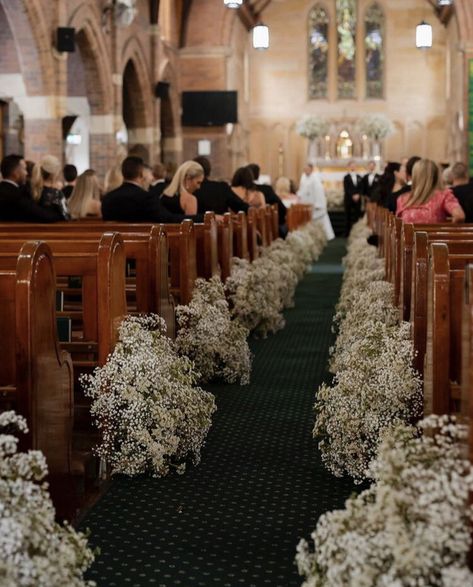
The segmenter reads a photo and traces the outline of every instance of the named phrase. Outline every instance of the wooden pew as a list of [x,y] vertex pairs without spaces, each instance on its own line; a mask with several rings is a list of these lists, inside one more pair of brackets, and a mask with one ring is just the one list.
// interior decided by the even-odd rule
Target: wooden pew
[[214,212],[206,212],[204,216],[204,223],[201,224],[195,223],[194,228],[196,243],[196,252],[197,276],[205,279],[209,279],[220,274],[218,244],[218,230]]
[[469,254],[453,254],[446,243],[433,242],[430,246],[429,257],[428,284],[427,340],[424,373],[424,391],[427,413],[460,413],[462,365],[462,328],[465,269],[466,265],[473,262],[473,246]]
[[273,239],[278,238],[279,234],[279,209],[277,204],[273,204],[270,206],[272,217],[272,221]]
[[[116,343],[119,323],[127,313],[125,291],[125,257],[122,239],[117,233],[105,233],[97,244],[97,240],[87,241],[48,240],[48,244],[53,254],[56,275],[65,277],[76,276],[82,279],[82,338],[65,345],[74,355],[97,353],[97,364],[103,365]],[[8,256],[15,258],[24,243],[24,239],[1,239],[1,247],[3,254],[0,260],[0,269],[9,264]]]
[[232,216],[229,212],[224,214],[223,222],[218,224],[218,255],[222,282],[224,283],[231,273],[232,268],[233,248],[234,237],[233,236],[233,223]]
[[262,207],[257,209],[256,210],[256,214],[257,230],[259,234],[261,241],[262,246],[265,247],[269,246],[270,242],[270,237],[268,233],[268,224],[267,220],[266,207]]
[[248,241],[248,245],[250,257],[251,261],[259,257],[258,230],[258,225],[257,212],[256,208],[253,207],[248,210],[247,219]]
[[56,279],[51,251],[47,245],[40,242],[31,241],[22,244],[15,255],[5,252],[0,242],[0,333],[3,351],[0,363],[0,393],[4,407],[13,408],[26,418],[29,428],[29,434],[21,435],[20,446],[22,450],[33,449],[42,451],[46,458],[51,476],[71,474],[71,447],[73,412],[73,370],[70,355],[59,347],[56,328],[55,302],[56,298]]
[[250,258],[248,243],[248,231],[246,214],[242,211],[235,215],[233,215],[233,252],[234,256],[249,260]]
[[414,235],[414,246],[412,256],[411,310],[410,311],[410,321],[412,325],[412,336],[414,347],[416,354],[414,361],[414,367],[422,374],[423,369],[427,331],[427,305],[428,283],[428,247],[430,242],[443,242],[447,244],[452,252],[457,254],[466,253],[473,249],[473,241],[456,238],[462,234],[457,232],[457,236],[450,237],[449,233],[443,233],[445,237],[434,237],[435,241],[428,238],[433,235],[423,231],[417,231]]

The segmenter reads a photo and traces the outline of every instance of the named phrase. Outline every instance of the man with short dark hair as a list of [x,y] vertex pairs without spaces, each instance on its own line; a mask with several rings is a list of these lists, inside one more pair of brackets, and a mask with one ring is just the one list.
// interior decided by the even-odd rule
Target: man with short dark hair
[[344,204],[346,221],[345,224],[345,236],[348,237],[353,223],[359,219],[361,215],[361,197],[363,190],[362,179],[360,175],[356,173],[356,166],[355,161],[352,160],[348,162],[347,169],[347,173],[344,177],[343,183],[344,185]]
[[110,220],[122,222],[178,223],[188,217],[198,223],[203,221],[203,215],[189,216],[171,213],[161,204],[160,199],[151,192],[145,190],[143,186],[144,180],[144,162],[142,158],[134,156],[129,156],[123,161],[121,170],[124,180],[121,186],[105,195],[102,201],[102,215],[104,220]]
[[363,195],[367,197],[370,202],[374,194],[375,194],[379,184],[380,175],[376,171],[376,163],[373,159],[367,163],[367,173],[363,176],[362,181],[362,191]]
[[207,211],[212,211],[220,215],[224,214],[230,210],[234,212],[242,211],[247,212],[250,206],[236,195],[228,184],[224,182],[210,180],[211,166],[209,159],[202,156],[197,156],[193,160],[200,164],[204,171],[204,179],[199,189],[194,192],[194,196],[197,198],[198,206],[198,212],[203,213]]
[[469,223],[473,223],[473,183],[470,181],[468,168],[463,162],[456,162],[451,169],[451,174],[453,182],[452,190],[459,202],[465,213],[465,222]]
[[0,168],[3,180],[0,183],[0,221],[35,222],[39,222],[48,223],[63,220],[62,216],[55,207],[42,207],[31,199],[27,192],[23,189],[27,176],[27,171],[25,159],[20,155],[11,154],[3,158],[1,162]]
[[65,184],[62,191],[67,200],[72,194],[72,192],[76,183],[77,178],[78,174],[77,169],[74,165],[70,164],[66,164],[63,169],[63,175]]

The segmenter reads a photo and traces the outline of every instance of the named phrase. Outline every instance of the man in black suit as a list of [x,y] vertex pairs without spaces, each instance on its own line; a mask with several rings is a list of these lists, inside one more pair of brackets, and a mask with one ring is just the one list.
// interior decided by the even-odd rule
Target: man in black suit
[[204,171],[204,179],[199,189],[194,192],[194,196],[198,199],[198,212],[203,213],[207,211],[212,211],[217,214],[221,215],[230,210],[234,212],[242,211],[247,212],[250,206],[236,195],[227,183],[210,180],[209,177],[211,173],[211,165],[209,159],[202,156],[194,157],[194,161],[200,164]]
[[3,179],[0,183],[0,221],[33,222],[49,223],[64,220],[59,211],[55,206],[47,207],[43,207],[32,200],[25,188],[25,184],[27,176],[27,169],[25,160],[22,156],[12,154],[3,158],[0,168]]
[[75,185],[77,180],[78,173],[77,169],[74,165],[70,164],[66,164],[63,169],[63,176],[65,181],[65,185],[63,186],[62,191],[67,200],[72,194]]
[[452,191],[458,200],[465,213],[465,223],[473,223],[473,184],[469,177],[468,168],[463,162],[456,162],[451,169],[451,174],[453,181]]
[[360,218],[361,214],[361,196],[363,192],[362,177],[355,172],[355,163],[352,159],[348,164],[348,172],[344,177],[344,202],[346,221],[345,236],[348,236],[350,232],[352,224]]
[[368,173],[363,176],[362,181],[362,191],[363,195],[367,197],[369,201],[372,201],[372,196],[375,194],[379,184],[380,175],[376,171],[376,164],[373,160],[368,162],[367,169]]
[[171,223],[179,223],[188,217],[196,222],[203,222],[203,215],[187,216],[170,212],[162,205],[159,198],[151,192],[143,190],[143,182],[144,162],[142,158],[134,156],[129,156],[123,161],[121,169],[124,181],[120,187],[106,194],[102,201],[102,215],[104,220],[108,220],[128,222]]

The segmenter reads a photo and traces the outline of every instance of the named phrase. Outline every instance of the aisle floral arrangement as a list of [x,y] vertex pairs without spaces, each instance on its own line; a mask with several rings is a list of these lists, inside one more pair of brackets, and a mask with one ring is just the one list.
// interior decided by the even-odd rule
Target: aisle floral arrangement
[[209,280],[197,279],[191,303],[186,306],[177,306],[176,311],[176,316],[178,327],[178,334],[176,340],[176,348],[179,354],[192,360],[202,383],[217,379],[229,383],[239,382],[242,386],[248,384],[250,379],[252,357],[247,340],[250,332],[239,322],[232,319],[223,284],[218,276]]
[[[40,451],[17,452],[18,438],[11,433],[1,433],[0,438],[0,584],[4,587],[90,587],[96,584],[84,580],[83,575],[94,559],[94,555],[87,545],[87,538],[68,525],[60,526],[55,520],[55,512],[44,480],[48,473],[45,457]],[[15,429],[25,434],[28,430],[25,419],[12,412],[5,412],[0,415],[0,429]]]
[[166,328],[163,320],[154,314],[143,317],[128,317],[119,328],[119,342],[103,367],[97,368],[93,374],[83,376],[82,381],[86,394],[92,398],[91,412],[102,435],[102,442],[96,449],[99,456],[106,460],[112,472],[133,475],[148,472],[157,477],[165,475],[172,469],[183,472],[188,459],[197,464],[200,460],[200,453],[211,424],[211,416],[216,409],[214,396],[196,386],[197,375],[189,358],[178,356],[173,342],[165,336]]
[[256,336],[263,338],[283,328],[285,324],[283,313],[284,308],[293,306],[294,292],[298,281],[320,254],[325,246],[326,238],[320,223],[309,223],[306,227],[289,233],[285,241],[278,239],[262,251],[262,255],[251,263],[243,259],[235,258],[232,273],[225,283],[226,294],[230,304],[232,318],[236,320]]
[[298,545],[296,558],[300,574],[306,577],[302,587],[388,586],[403,587],[465,587],[473,585],[473,574],[467,569],[467,558],[471,543],[471,524],[473,520],[473,507],[467,503],[473,488],[473,468],[464,456],[464,442],[468,430],[447,416],[431,416],[414,427],[402,425],[385,431],[376,459],[370,464],[370,476],[376,480],[373,486],[359,495],[348,499],[343,510],[329,512],[321,516],[311,537],[314,543],[312,549],[304,539]]
[[408,422],[420,415],[422,404],[421,381],[412,367],[413,352],[409,323],[399,323],[398,311],[392,304],[393,292],[391,284],[383,281],[384,271],[375,248],[367,244],[366,238],[370,231],[361,221],[353,230],[344,262],[346,269],[340,299],[334,320],[338,335],[335,345],[331,350],[330,368],[335,375],[331,386],[323,384],[318,391],[315,405],[316,417],[313,436],[319,439],[319,445],[324,463],[333,474],[340,476],[347,473],[360,483],[369,474],[368,465],[375,455],[383,432],[391,426]]

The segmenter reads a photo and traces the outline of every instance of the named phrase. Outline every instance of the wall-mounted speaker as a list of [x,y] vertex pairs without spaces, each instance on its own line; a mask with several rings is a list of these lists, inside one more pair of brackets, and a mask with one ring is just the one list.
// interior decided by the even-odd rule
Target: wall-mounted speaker
[[158,82],[155,87],[155,94],[156,98],[158,98],[163,99],[168,98],[169,94],[170,83],[168,82]]
[[75,52],[75,29],[68,27],[57,27],[57,34],[56,47],[59,52]]

